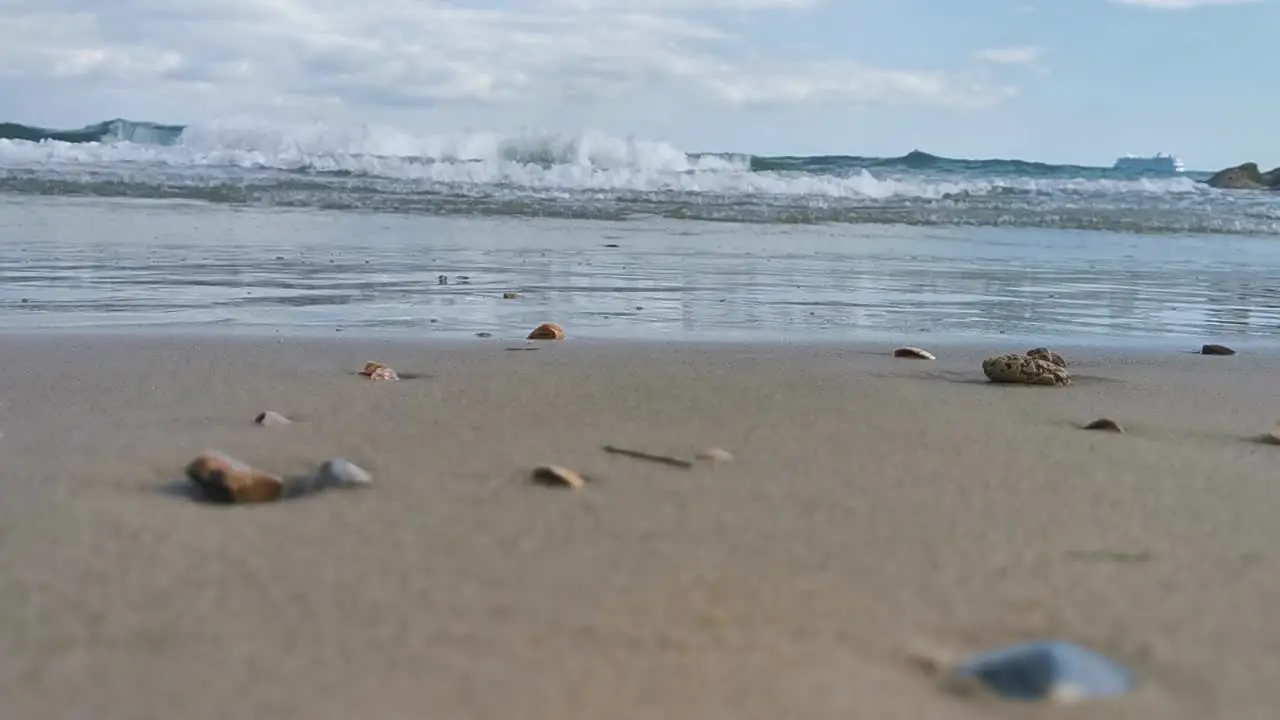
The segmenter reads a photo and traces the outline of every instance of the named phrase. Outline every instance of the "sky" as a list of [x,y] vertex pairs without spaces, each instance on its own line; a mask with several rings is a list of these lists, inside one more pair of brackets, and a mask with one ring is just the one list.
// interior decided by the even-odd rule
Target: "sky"
[[1265,90],[1275,86],[1274,36],[1280,29],[1280,0],[437,0],[0,0],[0,119],[52,127],[77,127],[114,117],[182,124],[224,118],[257,118],[269,123],[384,124],[415,134],[587,130],[666,141],[686,151],[896,156],[917,149],[951,157],[1008,158],[1109,165],[1120,153],[1173,152],[1195,169],[1212,169],[1249,160],[1280,166],[1275,117],[1280,117],[1280,94]]

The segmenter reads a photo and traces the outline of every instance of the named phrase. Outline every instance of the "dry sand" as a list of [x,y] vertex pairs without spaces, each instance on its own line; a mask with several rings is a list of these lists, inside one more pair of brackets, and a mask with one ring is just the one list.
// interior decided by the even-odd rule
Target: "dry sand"
[[[982,356],[1025,347],[935,348],[939,361],[894,360],[891,347],[717,346],[491,340],[420,346],[350,339],[318,341],[3,336],[0,345],[0,687],[6,718],[101,720],[256,718],[312,720],[463,718],[540,720],[1069,717],[1074,718],[1273,718],[1280,714],[1280,476],[1280,448],[1254,441],[1280,417],[1275,358],[1164,353],[1143,359],[1066,349],[1078,379],[1069,389],[988,385],[979,371]],[[1124,699],[1060,710],[947,695],[907,660],[914,649],[958,655],[1039,636],[1073,639],[1129,664],[1140,686]],[[373,471],[376,486],[257,507],[210,507],[186,496],[182,464],[205,447],[221,449],[272,472],[303,473],[328,456],[343,456]],[[687,470],[604,453],[604,443],[687,456],[710,444],[733,450],[733,463]],[[525,481],[537,463],[560,463],[599,479],[580,492],[543,489]],[[377,384],[351,374],[369,358],[421,377]],[[1075,427],[1105,414],[1128,427],[1123,436]],[[251,420],[267,408],[295,418],[291,426],[262,429]]]

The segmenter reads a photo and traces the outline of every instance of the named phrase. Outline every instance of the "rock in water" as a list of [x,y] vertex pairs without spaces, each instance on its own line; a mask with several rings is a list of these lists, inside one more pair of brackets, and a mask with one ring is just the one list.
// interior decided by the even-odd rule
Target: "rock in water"
[[334,458],[325,461],[319,467],[316,473],[316,483],[318,487],[347,487],[366,486],[372,484],[372,476],[368,471],[342,458]]
[[1236,351],[1226,346],[1218,344],[1206,344],[1202,346],[1201,354],[1208,355],[1213,355],[1226,356],[1236,354]]
[[894,358],[922,359],[925,360],[936,360],[936,357],[931,353],[918,347],[903,347],[894,351]]
[[284,484],[280,477],[253,469],[249,465],[217,451],[205,451],[189,462],[185,469],[186,476],[199,487],[206,499],[216,502],[232,504],[247,504],[273,502],[281,497]]
[[291,420],[282,414],[271,410],[267,410],[256,416],[254,422],[259,425],[264,426],[278,426],[292,424]]
[[1212,187],[1224,189],[1259,189],[1263,188],[1262,175],[1256,163],[1249,162],[1219,171],[1209,178],[1206,183]]
[[1025,354],[1029,357],[1042,359],[1064,368],[1068,365],[1062,355],[1045,347],[1038,347],[1027,351]]
[[952,680],[975,680],[997,695],[1007,699],[1028,701],[1049,700],[1062,703],[1112,697],[1128,692],[1134,683],[1129,671],[1110,660],[1074,643],[1058,640],[1050,640],[1017,645],[977,655],[955,668],[952,673]]
[[1219,171],[1205,181],[1211,187],[1223,189],[1243,189],[1247,190],[1268,189],[1280,189],[1280,167],[1265,173],[1261,172],[1259,166],[1251,161],[1240,165]]
[[982,364],[983,372],[991,382],[1004,383],[1055,386],[1065,386],[1071,383],[1070,375],[1065,368],[1042,358],[1016,354],[1010,354],[987,358]]
[[555,323],[548,322],[541,324],[532,331],[527,337],[527,339],[536,340],[561,340],[565,338],[566,334],[562,327]]

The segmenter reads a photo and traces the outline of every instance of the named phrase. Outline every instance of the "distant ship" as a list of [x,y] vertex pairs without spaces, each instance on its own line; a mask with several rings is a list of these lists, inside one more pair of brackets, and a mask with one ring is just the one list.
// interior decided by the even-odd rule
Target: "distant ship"
[[1122,170],[1147,172],[1176,173],[1184,172],[1185,168],[1181,160],[1167,153],[1158,153],[1153,156],[1143,157],[1129,154],[1119,158],[1115,161],[1113,169]]

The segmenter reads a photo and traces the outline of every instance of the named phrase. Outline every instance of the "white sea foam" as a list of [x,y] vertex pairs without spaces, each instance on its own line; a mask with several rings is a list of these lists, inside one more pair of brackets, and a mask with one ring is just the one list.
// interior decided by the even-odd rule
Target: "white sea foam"
[[0,139],[0,168],[54,170],[150,166],[212,173],[257,170],[340,172],[414,182],[516,186],[539,190],[666,191],[732,195],[809,196],[858,199],[912,198],[942,200],[996,194],[1004,192],[1077,195],[1177,195],[1209,192],[1205,187],[1185,177],[1136,179],[1056,178],[1019,176],[941,177],[915,172],[852,168],[842,174],[751,171],[748,156],[694,156],[664,141],[614,137],[593,130],[572,135],[538,132],[509,135],[491,132],[447,134],[411,134],[388,127],[308,125],[280,126],[242,119],[191,124],[174,145],[162,145],[122,141],[103,143],[28,142]]

